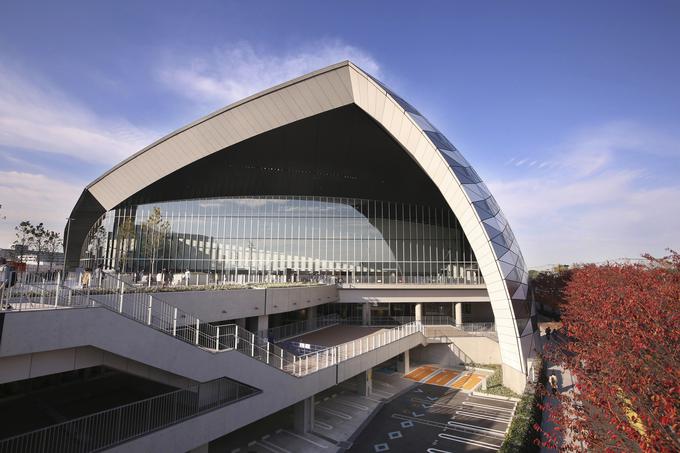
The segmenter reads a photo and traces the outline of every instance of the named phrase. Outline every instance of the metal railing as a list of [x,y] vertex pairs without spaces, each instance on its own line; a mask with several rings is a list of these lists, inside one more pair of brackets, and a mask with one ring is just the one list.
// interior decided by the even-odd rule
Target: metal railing
[[261,390],[224,378],[211,381],[103,411],[12,437],[0,440],[0,453],[34,452],[39,453],[82,453],[101,450],[200,415],[257,394]]
[[340,316],[334,313],[313,319],[304,320],[272,328],[259,332],[260,337],[265,337],[270,341],[275,342],[300,335],[314,330],[339,324]]
[[[36,287],[20,296],[31,300],[20,304],[18,309],[55,309],[67,307],[102,307],[209,352],[217,353],[222,351],[235,350],[289,374],[300,377],[352,357],[356,350],[356,345],[351,349],[352,353],[339,356],[332,347],[316,353],[315,360],[310,360],[309,354],[298,356],[237,325],[214,325],[201,322],[197,316],[179,309],[164,301],[155,294],[143,291],[109,274],[103,274],[97,288],[74,289],[59,284]],[[385,338],[390,338],[394,341],[401,338],[403,333],[409,331],[408,335],[422,331],[422,323],[412,323],[399,326],[387,331]],[[358,350],[363,353],[369,350],[361,343]],[[385,345],[378,341],[379,346]]]

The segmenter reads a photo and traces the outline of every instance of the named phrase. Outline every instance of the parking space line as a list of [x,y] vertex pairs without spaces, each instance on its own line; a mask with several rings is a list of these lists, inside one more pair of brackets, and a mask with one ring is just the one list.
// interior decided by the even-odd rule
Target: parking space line
[[319,410],[323,412],[326,412],[337,417],[347,420],[351,420],[353,418],[352,416],[341,411],[338,411],[324,407],[318,407],[317,410]]
[[510,417],[498,417],[486,415],[481,414],[472,412],[464,411],[456,411],[456,415],[461,415],[469,417],[504,423],[510,423],[511,419]]
[[477,403],[465,401],[461,403],[463,404],[462,405],[470,406],[479,408],[493,410],[501,412],[507,412],[512,413],[514,410],[514,408],[505,408],[496,406],[488,405]]
[[332,430],[333,428],[333,426],[327,423],[316,420],[315,420],[314,424],[319,426],[321,428],[327,430]]
[[298,438],[311,444],[321,448],[326,449],[329,447],[326,445],[321,444],[294,433],[287,430],[282,430],[286,433],[290,435]]
[[349,401],[345,401],[338,399],[334,402],[350,407],[364,411],[368,411],[369,407],[356,403]]
[[468,424],[451,420],[446,423],[450,426],[454,426],[477,431],[493,436],[497,436],[501,438],[505,438],[505,431],[498,430],[490,428],[482,427],[475,425]]
[[499,451],[500,445],[491,444],[484,442],[471,439],[464,438],[450,434],[446,433],[441,433],[437,436],[443,439],[467,444],[496,451]]
[[262,447],[267,450],[273,453],[291,453],[286,450],[282,449],[281,449],[276,446],[265,441],[258,442],[257,440],[253,445],[257,445]]

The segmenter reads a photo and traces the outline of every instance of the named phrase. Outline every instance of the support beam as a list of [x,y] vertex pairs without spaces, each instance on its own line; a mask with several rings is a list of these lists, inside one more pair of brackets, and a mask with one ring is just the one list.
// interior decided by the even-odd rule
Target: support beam
[[268,320],[269,316],[267,315],[260,315],[262,316],[258,316],[257,323],[257,331],[260,332],[267,331],[268,329]]
[[397,370],[399,373],[408,374],[410,371],[410,350],[408,350],[398,356],[397,366]]
[[372,393],[372,369],[368,369],[367,371],[361,373],[355,378],[357,381],[357,392],[360,396],[369,397]]
[[306,433],[312,431],[314,423],[314,395],[295,404],[294,409],[294,430],[299,433]]
[[367,302],[363,304],[362,311],[362,324],[365,325],[370,325],[371,323],[371,303]]

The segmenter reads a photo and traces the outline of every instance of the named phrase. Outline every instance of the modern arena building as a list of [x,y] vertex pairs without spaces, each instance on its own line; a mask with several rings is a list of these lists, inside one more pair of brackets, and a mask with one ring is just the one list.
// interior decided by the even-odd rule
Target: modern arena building
[[[314,431],[314,396],[344,382],[357,382],[362,394],[371,394],[372,368],[390,366],[406,374],[414,363],[472,364],[477,363],[502,365],[504,385],[520,393],[530,376],[534,334],[525,263],[512,230],[490,191],[458,149],[412,105],[351,62],[342,62],[266,90],[209,115],[157,141],[121,163],[87,186],[73,209],[67,229],[66,267],[76,270],[97,269],[87,290],[62,280],[39,288],[35,282],[9,296],[14,308],[0,313],[0,382],[4,387],[67,374],[76,380],[111,370],[165,386],[168,395],[187,392],[191,407],[183,417],[165,415],[159,425],[144,418],[145,429],[126,428],[96,444],[88,444],[81,451],[109,448],[124,451],[185,451],[203,447],[248,424],[292,406],[298,433]],[[45,444],[71,436],[50,425],[30,434],[19,431],[3,444],[9,451],[32,436]],[[308,344],[332,326],[340,342]],[[149,413],[150,399],[138,398]],[[132,425],[143,416],[129,415]]]

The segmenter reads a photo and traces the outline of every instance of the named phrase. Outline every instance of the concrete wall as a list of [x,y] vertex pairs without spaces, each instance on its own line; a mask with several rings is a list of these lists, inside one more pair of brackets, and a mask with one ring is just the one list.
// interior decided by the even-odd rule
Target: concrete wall
[[312,287],[271,288],[266,288],[266,314],[271,314],[287,312],[338,301],[339,300],[338,289],[334,286],[316,286]]
[[412,362],[429,363],[435,363],[444,366],[456,366],[461,364],[473,362],[479,364],[501,364],[500,352],[498,344],[489,338],[483,337],[454,337],[451,344],[441,344],[433,343],[426,346],[428,347],[419,347],[412,350],[410,354]]
[[97,366],[105,366],[179,388],[186,387],[197,382],[129,359],[93,347],[85,346],[4,357],[0,357],[0,384],[86,368]]
[[492,307],[490,303],[470,303],[470,309],[471,313],[467,314],[464,311],[462,315],[464,323],[473,322],[493,322],[494,318],[493,311]]
[[[232,319],[254,317],[297,310],[338,301],[338,289],[334,286],[303,287],[248,289],[164,292],[150,294],[154,299],[163,301],[188,313],[194,314],[203,322],[222,321]],[[123,308],[131,307],[130,302],[134,300],[141,300],[145,301],[145,297],[138,294],[123,294]],[[103,297],[110,298],[111,296],[99,296],[93,295],[92,298],[96,300]],[[181,325],[180,318],[177,325]]]
[[489,302],[489,297],[486,288],[482,285],[470,285],[466,287],[445,285],[438,287],[431,285],[398,285],[391,285],[344,285],[339,291],[339,301],[347,303],[363,303],[367,302],[382,303],[436,302]]

